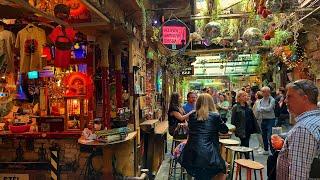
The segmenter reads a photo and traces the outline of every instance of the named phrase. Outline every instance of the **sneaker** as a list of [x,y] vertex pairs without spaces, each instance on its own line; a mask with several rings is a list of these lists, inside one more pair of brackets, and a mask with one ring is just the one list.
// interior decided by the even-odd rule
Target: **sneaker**
[[252,149],[257,150],[260,148],[260,147],[261,146],[257,146]]
[[269,151],[263,151],[265,150],[258,152],[258,154],[263,155],[269,155]]
[[260,151],[261,153],[265,150],[261,147],[260,146],[257,150],[258,154]]

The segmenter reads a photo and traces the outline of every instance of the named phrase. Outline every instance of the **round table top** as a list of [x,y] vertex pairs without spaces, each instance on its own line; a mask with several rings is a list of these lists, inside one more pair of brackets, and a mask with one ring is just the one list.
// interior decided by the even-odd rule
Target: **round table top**
[[246,159],[239,159],[235,160],[236,163],[244,167],[251,168],[249,169],[259,170],[264,168],[264,167],[261,163],[254,161]]
[[219,143],[226,145],[238,145],[241,143],[239,141],[232,139],[219,139]]
[[239,146],[224,146],[227,148],[233,151],[240,152],[252,152],[253,150],[253,149],[249,147]]

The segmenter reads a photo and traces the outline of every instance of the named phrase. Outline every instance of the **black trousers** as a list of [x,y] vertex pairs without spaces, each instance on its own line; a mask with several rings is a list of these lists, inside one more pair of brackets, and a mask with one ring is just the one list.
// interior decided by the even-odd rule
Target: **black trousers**
[[[242,146],[249,147],[250,135],[246,135],[246,137],[244,138],[240,138],[241,144],[240,145]],[[245,153],[245,158],[247,159],[251,158],[249,156],[249,153]]]

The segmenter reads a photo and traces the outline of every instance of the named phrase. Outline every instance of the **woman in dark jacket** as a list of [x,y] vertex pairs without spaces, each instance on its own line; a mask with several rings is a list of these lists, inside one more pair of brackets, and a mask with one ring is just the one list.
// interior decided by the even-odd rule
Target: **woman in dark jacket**
[[186,169],[188,173],[196,178],[196,180],[209,180],[213,178],[216,179],[225,179],[226,167],[226,163],[222,158],[219,151],[219,133],[228,133],[228,128],[222,121],[217,111],[212,98],[209,94],[205,93],[200,95],[197,101],[196,106],[196,113],[191,114],[189,118],[188,124],[189,128],[189,134],[187,142],[180,156],[180,162],[182,166]]
[[[231,122],[236,128],[235,135],[240,138],[241,142],[241,146],[249,147],[249,142],[251,134],[257,133],[261,132],[259,127],[257,121],[254,116],[252,109],[248,106],[247,101],[247,93],[243,91],[239,91],[236,96],[237,102],[234,106],[232,110],[232,113]],[[248,156],[245,157],[248,158]]]
[[[187,136],[187,132],[186,132],[179,134],[178,129],[178,124],[181,123],[185,123],[187,119],[188,119],[190,114],[194,112],[195,111],[191,111],[188,113],[186,115],[181,105],[180,95],[176,92],[175,92],[171,95],[168,113],[169,129],[169,134],[175,138],[185,139]],[[180,127],[183,127],[183,125],[180,125]],[[184,130],[187,131],[187,129]]]

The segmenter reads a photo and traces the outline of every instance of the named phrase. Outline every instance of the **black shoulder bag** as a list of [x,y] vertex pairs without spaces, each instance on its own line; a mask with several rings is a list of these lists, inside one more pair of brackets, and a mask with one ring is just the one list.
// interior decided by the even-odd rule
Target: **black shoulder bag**
[[[73,44],[69,37],[67,37],[66,33],[65,28],[62,27],[61,30],[63,34],[63,36],[57,36],[57,37],[55,41],[55,47],[60,50],[69,50],[71,49]],[[63,41],[60,40],[63,39]]]
[[314,158],[312,163],[311,165],[311,169],[309,174],[309,178],[320,178],[320,154],[318,151],[318,156]]

